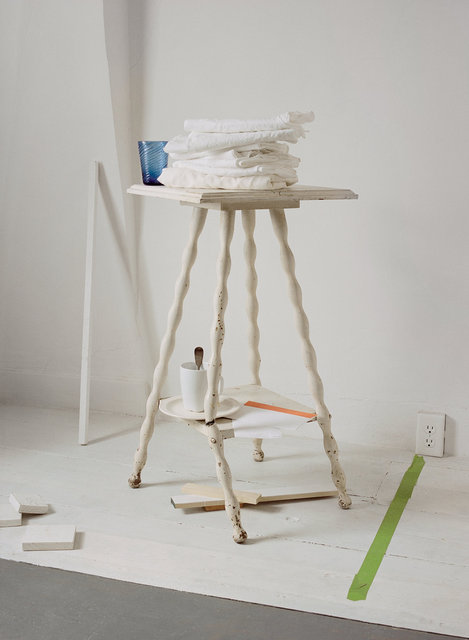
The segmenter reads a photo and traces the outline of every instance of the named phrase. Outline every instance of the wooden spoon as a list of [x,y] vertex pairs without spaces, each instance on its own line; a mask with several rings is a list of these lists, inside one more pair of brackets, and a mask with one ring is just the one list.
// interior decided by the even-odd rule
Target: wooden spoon
[[194,350],[194,357],[197,370],[200,370],[203,360],[204,351],[202,347],[196,347]]

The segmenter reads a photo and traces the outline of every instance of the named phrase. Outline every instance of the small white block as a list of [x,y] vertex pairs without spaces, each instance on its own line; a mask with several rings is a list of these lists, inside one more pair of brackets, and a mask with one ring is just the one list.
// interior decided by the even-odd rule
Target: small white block
[[70,550],[74,548],[75,535],[76,529],[75,525],[51,525],[47,526],[28,526],[22,542],[22,547],[23,551],[32,550]]
[[0,527],[16,526],[20,526],[22,522],[22,515],[9,504],[0,504]]
[[49,505],[43,500],[41,496],[34,494],[11,493],[9,498],[10,502],[19,513],[38,514],[42,514],[47,513],[49,509]]

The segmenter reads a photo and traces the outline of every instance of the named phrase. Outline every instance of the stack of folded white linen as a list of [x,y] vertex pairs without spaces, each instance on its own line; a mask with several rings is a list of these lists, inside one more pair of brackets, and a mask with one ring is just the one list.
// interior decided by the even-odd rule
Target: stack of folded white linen
[[279,189],[295,184],[298,180],[296,171],[301,159],[290,154],[288,143],[296,143],[301,137],[305,137],[304,123],[313,121],[314,116],[313,112],[304,113],[295,111],[285,113],[273,118],[245,120],[232,119],[220,120],[206,119],[186,120],[184,124],[185,134],[177,136],[166,144],[165,149],[172,161],[171,167],[164,169],[159,179],[162,184],[172,187],[237,189]]

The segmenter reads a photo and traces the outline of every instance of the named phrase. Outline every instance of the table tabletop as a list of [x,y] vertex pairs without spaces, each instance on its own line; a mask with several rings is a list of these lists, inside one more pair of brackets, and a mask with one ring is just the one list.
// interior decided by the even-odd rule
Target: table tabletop
[[332,200],[357,199],[358,195],[349,189],[300,185],[296,185],[280,189],[264,190],[236,190],[212,189],[180,188],[139,184],[134,184],[126,190],[130,194],[148,196],[180,201],[181,203],[213,209],[230,209],[251,208],[255,209],[270,208],[281,208],[298,207],[301,200]]

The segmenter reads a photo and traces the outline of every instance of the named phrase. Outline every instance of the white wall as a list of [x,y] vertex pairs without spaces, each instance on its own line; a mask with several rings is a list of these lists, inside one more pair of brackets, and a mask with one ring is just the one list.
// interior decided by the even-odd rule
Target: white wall
[[[28,157],[28,169],[40,167],[40,176],[25,184],[17,174],[18,158],[9,163],[9,194],[6,205],[8,243],[4,351],[1,369],[8,388],[6,400],[76,403],[79,367],[86,166],[89,155],[100,153],[114,180],[110,187],[117,197],[124,144],[126,57],[114,46],[129,27],[128,64],[133,139],[166,139],[182,131],[184,117],[268,116],[292,109],[314,109],[316,116],[307,138],[293,148],[303,159],[299,172],[301,183],[348,187],[361,194],[357,202],[306,203],[289,214],[290,234],[321,372],[337,438],[413,447],[417,411],[424,409],[448,413],[448,451],[469,455],[468,279],[467,208],[463,187],[469,152],[467,119],[469,55],[466,34],[469,5],[462,0],[367,1],[218,2],[214,0],[140,1],[125,2],[104,14],[111,79],[110,89],[106,84],[104,44],[97,22],[100,2],[45,2],[31,23],[28,39],[20,32],[19,82],[14,112],[18,146]],[[99,272],[96,300],[96,324],[93,369],[94,407],[142,411],[145,378],[164,329],[191,211],[171,202],[152,202],[124,197],[120,213],[138,270],[132,297],[109,226],[101,226]],[[260,276],[262,376],[264,385],[306,400],[308,391],[292,314],[266,213],[258,216],[258,271]],[[166,391],[177,393],[177,363],[190,357],[196,343],[208,346],[217,237],[216,214],[211,213],[205,230]],[[239,223],[234,242],[223,371],[227,384],[241,382],[247,377],[241,231]],[[59,143],[72,132],[82,161],[81,174],[56,161]],[[71,59],[74,63],[73,101],[63,75]],[[28,64],[33,52],[42,72],[31,77]],[[110,128],[110,94],[113,99],[116,141]],[[69,40],[61,41],[56,25],[67,25]],[[136,145],[129,172],[138,178]],[[88,126],[73,129],[85,109]],[[147,347],[152,356],[144,363],[138,346]],[[43,383],[49,373],[58,387]],[[87,30],[86,48],[79,28]],[[39,233],[46,221],[48,233]],[[135,317],[142,340],[138,342]]]
[[113,404],[121,410],[129,409],[128,395],[135,401],[134,387],[143,388],[128,280],[112,229],[123,227],[123,209],[104,34],[103,8],[100,0],[71,1],[4,1],[0,3],[2,39],[2,86],[8,86],[2,119],[2,162],[4,182],[2,197],[2,300],[1,401],[59,406],[77,406],[79,393],[88,174],[90,160],[95,159],[102,161],[101,181],[106,200],[100,199],[96,237],[98,253],[96,262],[94,297],[95,301],[92,406],[106,408]]

